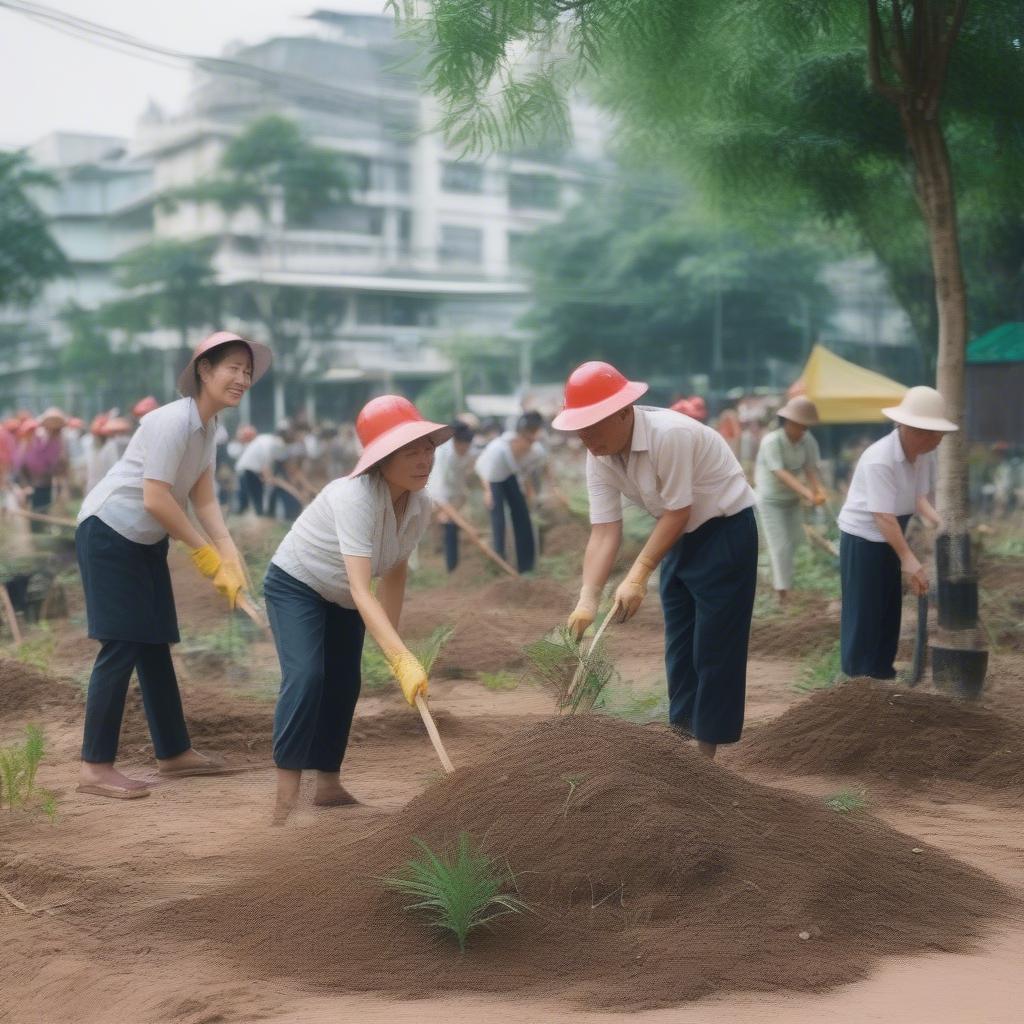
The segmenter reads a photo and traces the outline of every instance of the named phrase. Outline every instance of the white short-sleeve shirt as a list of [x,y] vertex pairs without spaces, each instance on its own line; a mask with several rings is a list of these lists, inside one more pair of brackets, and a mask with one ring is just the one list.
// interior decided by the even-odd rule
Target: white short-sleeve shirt
[[149,479],[170,483],[173,498],[187,512],[190,492],[206,470],[215,464],[217,421],[215,416],[204,428],[194,399],[183,398],[160,407],[145,416],[120,458],[86,496],[78,516],[79,524],[93,514],[127,539],[142,544],[158,543],[168,532],[145,510],[143,502],[143,481]]
[[917,497],[934,494],[937,463],[935,451],[921,455],[912,463],[907,460],[897,428],[867,448],[861,456],[854,471],[847,497],[838,517],[839,527],[845,532],[869,541],[886,542],[874,518],[874,513],[886,513],[898,516],[915,514]]
[[634,426],[630,450],[626,456],[597,456],[587,453],[587,478],[591,521],[594,525],[622,520],[622,500],[627,500],[657,518],[666,512],[692,507],[685,532],[691,533],[712,518],[733,515],[754,505],[755,498],[738,461],[726,442],[716,431],[691,418],[671,410],[634,406]]
[[397,523],[388,487],[379,473],[370,472],[354,478],[341,478],[328,483],[297,519],[271,559],[272,563],[313,589],[325,599],[347,608],[354,608],[343,555],[371,558],[371,574],[378,578],[409,557],[431,522],[433,504],[425,491],[411,493],[402,522]]
[[470,449],[461,455],[455,448],[453,440],[449,439],[435,449],[435,460],[427,485],[427,492],[433,500],[447,503],[457,508],[464,504],[468,493],[468,482],[476,457]]
[[532,472],[542,466],[547,457],[546,449],[539,441],[535,441],[521,460],[517,460],[510,444],[517,436],[514,431],[508,431],[489,442],[480,453],[476,461],[476,472],[481,478],[489,483],[497,483],[505,480],[513,475]]
[[260,475],[270,470],[276,462],[281,461],[286,455],[288,447],[284,440],[273,434],[261,434],[252,440],[240,455],[236,464],[236,470],[240,472],[248,470]]

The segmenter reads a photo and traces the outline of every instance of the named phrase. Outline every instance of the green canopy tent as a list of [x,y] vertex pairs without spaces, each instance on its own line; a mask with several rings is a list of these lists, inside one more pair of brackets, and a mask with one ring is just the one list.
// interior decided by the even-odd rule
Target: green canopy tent
[[1024,446],[1024,321],[1002,325],[974,340],[966,348],[966,425],[968,440],[986,445],[1002,441],[1014,446]]

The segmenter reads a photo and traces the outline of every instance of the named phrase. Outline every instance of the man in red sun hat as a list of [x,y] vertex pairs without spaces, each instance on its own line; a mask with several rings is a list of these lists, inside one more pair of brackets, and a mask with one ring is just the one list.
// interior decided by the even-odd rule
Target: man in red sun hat
[[611,613],[619,623],[631,619],[645,598],[649,576],[660,566],[660,589],[665,621],[665,648],[670,724],[696,739],[702,753],[713,758],[718,744],[736,742],[741,736],[744,714],[747,648],[756,584],[758,538],[753,511],[755,497],[735,456],[718,433],[692,418],[672,410],[633,405],[649,389],[645,383],[629,381],[609,363],[588,361],[567,378],[563,411],[552,421],[554,429],[576,432],[588,451],[587,470],[591,533],[584,557],[580,598],[567,627],[579,638],[596,616],[602,593],[622,541],[622,498],[646,510],[656,521],[649,538],[616,591]]

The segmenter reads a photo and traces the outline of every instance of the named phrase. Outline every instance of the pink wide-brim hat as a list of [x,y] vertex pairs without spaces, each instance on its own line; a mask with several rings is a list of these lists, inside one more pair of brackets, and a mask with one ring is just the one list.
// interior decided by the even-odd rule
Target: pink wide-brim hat
[[429,436],[436,447],[448,440],[454,431],[451,426],[426,420],[421,415],[412,402],[402,396],[384,395],[373,399],[364,406],[356,420],[356,432],[364,448],[355,466],[348,476],[355,477],[365,472],[387,457],[413,441]]
[[255,384],[269,369],[273,360],[272,350],[264,344],[252,341],[232,332],[220,331],[212,334],[197,345],[188,363],[179,376],[177,384],[179,393],[184,397],[195,397],[196,390],[194,368],[198,360],[215,348],[228,343],[240,342],[248,346],[252,354],[253,363],[251,385]]

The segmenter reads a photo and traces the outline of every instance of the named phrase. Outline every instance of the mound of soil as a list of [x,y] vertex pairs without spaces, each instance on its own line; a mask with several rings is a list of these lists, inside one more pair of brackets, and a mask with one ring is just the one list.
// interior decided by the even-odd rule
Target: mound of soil
[[[552,721],[508,736],[482,760],[433,785],[370,835],[339,814],[323,830],[277,833],[228,887],[158,908],[138,925],[201,941],[205,951],[256,977],[286,976],[338,990],[381,990],[408,997],[455,991],[526,992],[607,1009],[669,1005],[724,990],[823,989],[862,977],[880,956],[969,949],[984,926],[1012,901],[999,883],[866,815],[839,815],[813,800],[758,786],[707,761],[670,731],[592,716]],[[414,836],[440,849],[465,830],[513,871],[529,912],[507,916],[472,937],[462,956],[450,935],[430,929],[418,913],[402,911],[409,900],[384,891],[380,881],[417,853]]]
[[989,708],[937,694],[911,691],[869,679],[857,679],[820,691],[761,728],[753,730],[737,751],[738,760],[749,767],[769,767],[796,774],[847,775],[919,784],[934,779],[957,780],[1019,795],[1024,792],[1024,728],[1017,722]]
[[55,709],[60,710],[78,709],[82,706],[83,700],[79,690],[70,683],[58,680],[17,660],[0,658],[0,718],[21,718],[29,714]]
[[781,614],[751,620],[750,651],[754,656],[767,658],[802,658],[826,649],[838,641],[839,631],[838,614],[827,611],[827,602],[823,602],[798,607],[795,602]]
[[425,636],[440,625],[454,625],[455,631],[435,663],[433,674],[439,677],[456,678],[474,678],[481,672],[515,671],[526,666],[522,648],[564,622],[575,603],[575,593],[563,584],[540,577],[504,577],[477,589],[446,587],[412,595],[402,619],[402,630],[412,636]]

